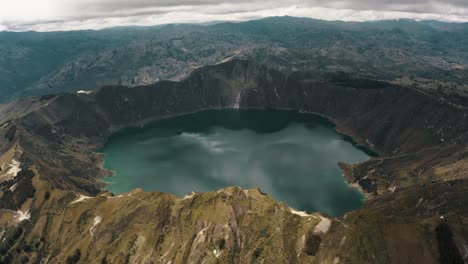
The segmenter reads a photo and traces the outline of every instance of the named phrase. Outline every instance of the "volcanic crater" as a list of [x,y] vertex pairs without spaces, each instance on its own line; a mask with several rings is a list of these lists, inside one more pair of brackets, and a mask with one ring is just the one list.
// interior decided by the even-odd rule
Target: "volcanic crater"
[[[221,64],[199,68],[181,82],[162,81],[153,85],[136,87],[106,86],[89,93],[70,93],[21,99],[0,107],[0,138],[1,162],[10,165],[0,172],[2,197],[0,223],[8,227],[0,232],[8,241],[1,246],[0,254],[7,255],[28,245],[34,248],[34,253],[24,253],[37,260],[47,258],[53,263],[75,258],[119,263],[126,259],[130,262],[141,262],[157,256],[162,262],[182,263],[221,260],[262,259],[266,262],[275,262],[279,253],[286,263],[302,262],[333,263],[336,259],[356,263],[370,262],[381,263],[405,259],[417,263],[433,263],[441,256],[460,254],[468,236],[467,158],[468,126],[466,108],[413,88],[341,73],[298,72],[287,75],[250,61],[234,60]],[[336,130],[352,138],[356,144],[380,154],[359,164],[340,163],[347,181],[364,192],[368,198],[362,207],[337,218],[319,212],[309,213],[297,211],[277,201],[258,189],[245,190],[238,187],[230,187],[212,192],[194,193],[183,198],[167,193],[135,190],[117,195],[102,190],[108,171],[102,167],[102,154],[98,152],[112,135],[123,128],[143,125],[168,118],[210,109],[263,109],[292,110],[319,115],[336,125]],[[406,247],[396,255],[390,252]],[[373,254],[382,250],[389,254]]]

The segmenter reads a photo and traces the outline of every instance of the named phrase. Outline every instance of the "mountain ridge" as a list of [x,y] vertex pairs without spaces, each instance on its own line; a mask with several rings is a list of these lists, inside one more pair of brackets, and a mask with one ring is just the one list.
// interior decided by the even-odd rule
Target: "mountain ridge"
[[365,74],[369,77],[390,80],[411,85],[420,85],[427,90],[454,91],[466,97],[466,87],[468,58],[466,26],[462,24],[445,24],[434,28],[431,23],[408,21],[388,21],[356,23],[333,22],[291,17],[275,17],[237,23],[224,23],[206,26],[196,25],[171,25],[138,29],[128,28],[94,31],[15,33],[0,33],[0,80],[2,84],[0,101],[4,102],[20,97],[69,91],[92,90],[104,85],[121,84],[131,86],[151,84],[164,79],[181,80],[196,68],[219,63],[232,58],[253,60],[268,67],[288,73],[307,70],[330,72],[343,71],[354,74]]
[[[106,86],[89,93],[70,93],[22,99],[0,107],[0,161],[12,168],[17,166],[21,169],[14,177],[10,170],[0,171],[10,179],[0,183],[1,197],[0,232],[10,242],[1,247],[2,259],[19,260],[65,262],[69,259],[123,262],[127,259],[137,261],[152,259],[181,263],[206,259],[210,261],[278,261],[278,253],[283,263],[333,263],[337,260],[350,263],[437,262],[446,253],[437,246],[448,242],[458,258],[462,259],[468,235],[468,211],[465,205],[468,187],[467,150],[468,135],[467,110],[435,96],[392,83],[341,74],[295,73],[288,75],[252,61],[232,60],[221,64],[200,68],[179,82],[163,81],[147,86]],[[260,191],[231,188],[179,198],[167,194],[136,191],[118,197],[101,190],[103,177],[108,174],[100,165],[102,158],[97,151],[111,134],[121,127],[141,125],[160,119],[191,112],[216,108],[264,108],[289,109],[322,115],[334,123],[337,130],[352,137],[356,142],[377,151],[380,155],[358,165],[340,164],[349,183],[365,191],[369,197],[362,208],[337,218],[317,213],[300,213],[274,201]]]

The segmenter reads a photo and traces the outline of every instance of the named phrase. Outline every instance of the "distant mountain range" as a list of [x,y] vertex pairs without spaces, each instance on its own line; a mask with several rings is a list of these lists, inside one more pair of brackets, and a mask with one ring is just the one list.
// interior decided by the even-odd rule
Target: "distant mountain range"
[[293,17],[273,17],[264,19],[239,23],[223,22],[211,24],[184,24],[147,27],[120,27],[107,29],[60,32],[0,32],[0,103],[20,97],[72,91],[95,89],[103,85],[116,84],[131,86],[152,84],[163,79],[180,80],[199,67],[221,63],[235,58],[252,60],[287,74],[297,71],[332,72],[345,72],[375,79],[382,79],[412,86],[417,86],[445,93],[455,93],[459,96],[466,97],[468,89],[465,85],[468,79],[468,24],[459,24],[428,21],[399,20],[368,22],[335,22]]

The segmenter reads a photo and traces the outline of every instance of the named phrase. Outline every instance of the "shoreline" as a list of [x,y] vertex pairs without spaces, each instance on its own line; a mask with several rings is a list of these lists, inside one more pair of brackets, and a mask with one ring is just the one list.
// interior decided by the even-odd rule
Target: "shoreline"
[[[214,111],[218,110],[222,111],[224,110],[228,111],[257,110],[267,110],[290,111],[294,112],[298,114],[311,115],[324,120],[330,128],[342,137],[344,141],[350,142],[353,146],[362,151],[370,157],[370,158],[355,164],[359,164],[367,161],[375,157],[368,152],[376,153],[371,146],[364,145],[359,143],[361,140],[353,138],[350,134],[345,133],[345,129],[340,128],[341,126],[332,119],[326,116],[317,113],[297,110],[286,108],[275,108],[251,107],[237,109],[230,107],[222,107],[220,108],[210,108],[187,112],[176,114],[167,114],[162,117],[147,118],[137,122],[134,122],[127,126],[116,126],[112,127],[113,133],[110,134],[106,141],[100,149],[104,146],[113,135],[120,133],[126,129],[142,129],[153,124],[167,119],[179,117],[213,110]],[[363,204],[374,196],[368,192],[357,182],[353,182],[351,171],[350,168],[354,165],[338,162],[337,165],[342,172],[342,176],[348,186],[359,191],[363,198]],[[104,153],[100,152],[99,159],[100,159],[99,168],[107,172],[107,174],[99,180],[105,185],[100,189],[110,191],[106,188],[110,183],[103,180],[116,175],[116,171],[109,170],[104,167]]]
[[358,181],[352,181],[352,168],[354,165],[341,162],[338,165],[342,171],[342,174],[347,184],[352,188],[356,189],[365,196],[365,201],[373,199],[375,195],[371,193],[366,191],[359,183]]

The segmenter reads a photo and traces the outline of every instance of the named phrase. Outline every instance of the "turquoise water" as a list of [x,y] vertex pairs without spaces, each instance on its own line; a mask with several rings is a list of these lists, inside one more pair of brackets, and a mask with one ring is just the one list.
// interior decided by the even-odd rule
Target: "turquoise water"
[[211,191],[230,186],[239,186],[245,188],[253,188],[258,187],[264,192],[292,207],[299,210],[324,212],[336,216],[360,207],[364,200],[363,194],[347,185],[337,162],[355,163],[366,160],[370,157],[335,131],[329,122],[318,116],[291,111],[273,110],[211,110],[162,120],[142,128],[127,128],[113,135],[102,150],[105,155],[104,160],[105,168],[115,171],[117,175],[104,179],[110,183],[106,188],[116,194],[141,188],[147,191],[159,191],[172,193],[181,197],[193,191],[198,192]]

